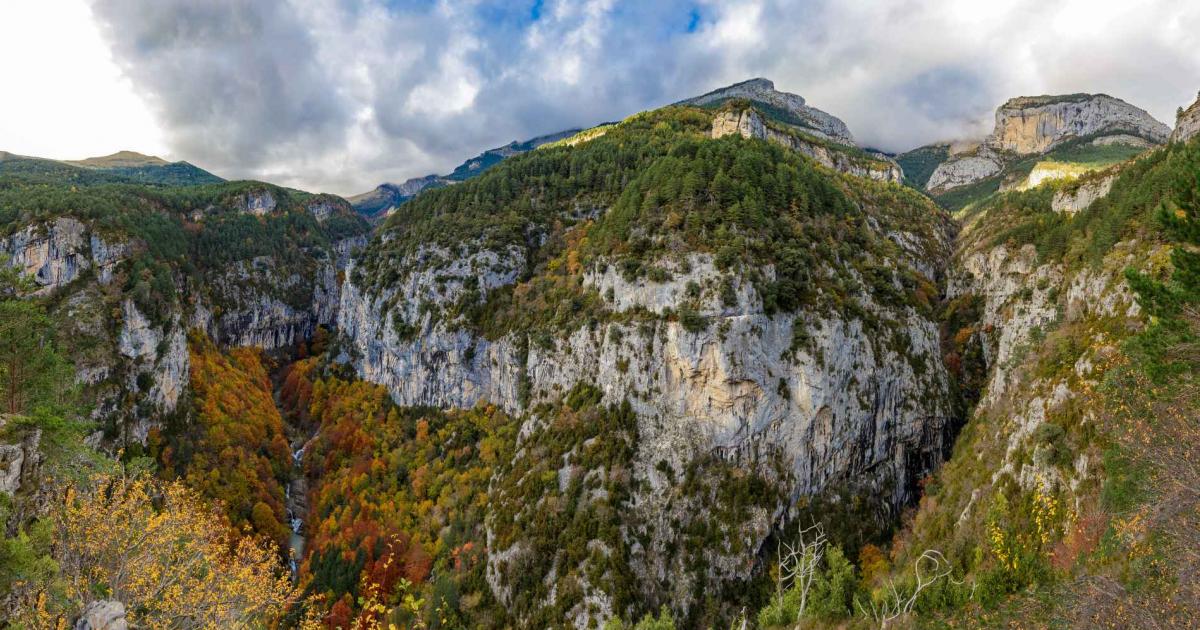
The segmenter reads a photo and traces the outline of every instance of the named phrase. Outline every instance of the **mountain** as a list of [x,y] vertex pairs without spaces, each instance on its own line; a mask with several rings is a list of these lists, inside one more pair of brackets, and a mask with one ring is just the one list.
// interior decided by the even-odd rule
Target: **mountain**
[[401,204],[427,188],[447,185],[451,181],[441,176],[430,175],[420,178],[412,178],[400,184],[385,183],[368,192],[346,198],[352,205],[356,212],[368,218],[375,219],[386,216]]
[[66,162],[80,166],[103,169],[120,168],[127,168],[163,166],[169,163],[157,156],[150,156],[131,151],[120,151],[110,155],[96,157],[75,161]]
[[[1047,179],[1073,178],[1083,173],[1123,161],[1148,148],[1166,143],[1171,129],[1144,111],[1119,99],[1103,94],[1070,94],[1053,96],[1020,97],[1011,99],[996,109],[994,131],[982,140],[923,147],[898,157],[900,163],[920,164],[920,177],[913,180],[951,209],[958,209],[998,189],[1027,188]],[[931,164],[937,164],[925,179],[924,172]]]
[[[344,200],[247,181],[198,186],[90,185],[69,170],[0,174],[0,313],[0,375],[20,374],[28,362],[79,385],[90,426],[82,429],[61,391],[36,381],[0,421],[0,481],[7,532],[0,558],[20,580],[0,576],[11,618],[75,620],[105,611],[127,611],[135,624],[170,618],[159,601],[123,587],[121,572],[89,573],[88,596],[60,595],[95,558],[124,558],[125,539],[142,540],[141,513],[184,534],[163,543],[164,559],[205,535],[226,556],[231,537],[257,535],[287,552],[262,554],[268,569],[226,572],[264,589],[254,576],[274,576],[277,602],[322,597],[310,614],[334,628],[369,619],[435,627],[1094,627],[1195,627],[1200,457],[1197,343],[1200,139],[1187,138],[1191,109],[1181,112],[1173,138],[1127,107],[1087,95],[1009,100],[999,130],[980,143],[940,143],[892,160],[796,122],[803,104],[756,80],[559,139],[508,157],[456,184],[429,187],[372,227]],[[997,156],[1000,172],[943,192],[975,195],[956,215],[913,187],[947,162]],[[1051,160],[1090,167],[1072,180],[1033,176]],[[120,457],[122,473],[89,485],[89,471]],[[142,481],[157,491],[126,493],[140,468],[154,471]],[[45,331],[22,354],[9,352],[28,330]],[[182,570],[152,563],[130,580]],[[260,617],[264,626],[298,617],[299,609]],[[197,513],[220,511],[213,525],[173,515]],[[109,509],[125,492],[139,509]]]
[[111,155],[75,161],[59,161],[0,152],[0,175],[12,175],[27,178],[40,178],[50,182],[73,181],[84,184],[107,183],[128,183],[170,185],[196,185],[220,183],[225,180],[186,162],[167,162],[160,158],[129,151],[122,151]]
[[807,105],[805,99],[795,94],[776,91],[773,81],[763,78],[756,78],[712,91],[700,96],[684,100],[678,104],[706,107],[718,107],[733,99],[743,99],[749,101],[780,122],[790,124],[823,138],[842,144],[855,146],[853,137],[844,122],[832,115]]
[[356,211],[369,218],[377,218],[385,216],[406,201],[425,189],[438,187],[460,182],[480,174],[504,159],[533,150],[542,145],[559,141],[575,135],[582,130],[574,129],[536,137],[525,141],[514,141],[504,146],[488,150],[462,163],[449,174],[443,176],[430,174],[423,177],[411,178],[400,184],[384,183],[373,190],[348,198]]

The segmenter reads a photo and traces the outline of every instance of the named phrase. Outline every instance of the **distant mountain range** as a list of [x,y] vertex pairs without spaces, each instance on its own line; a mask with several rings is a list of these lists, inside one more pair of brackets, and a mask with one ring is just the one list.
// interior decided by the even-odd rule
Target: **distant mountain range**
[[525,153],[545,144],[564,139],[579,133],[582,129],[570,129],[521,141],[515,141],[503,146],[487,150],[457,166],[452,172],[446,175],[432,174],[407,180],[401,183],[384,183],[370,191],[347,198],[357,212],[369,218],[378,218],[384,216],[397,207],[423,190],[447,185],[463,181],[480,174],[507,158]]
[[184,161],[168,162],[156,156],[150,156],[130,151],[120,151],[111,155],[72,161],[64,161],[26,156],[0,151],[0,175],[20,175],[27,179],[43,179],[58,182],[69,181],[85,184],[112,183],[130,183],[160,185],[198,185],[224,182],[224,179]]

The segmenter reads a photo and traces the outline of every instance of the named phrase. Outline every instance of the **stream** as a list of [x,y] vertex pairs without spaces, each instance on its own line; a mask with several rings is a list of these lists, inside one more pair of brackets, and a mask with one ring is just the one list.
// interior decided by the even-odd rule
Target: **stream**
[[274,395],[275,402],[283,419],[291,453],[291,469],[290,480],[285,487],[285,500],[286,516],[290,530],[288,564],[294,580],[297,576],[299,565],[303,560],[306,539],[304,535],[305,519],[308,512],[308,486],[303,467],[303,458],[306,448],[316,437],[315,433],[310,436],[303,433],[303,429],[292,424],[292,418],[284,410],[280,402],[280,381],[277,377]]
[[285,489],[287,519],[291,530],[289,541],[290,552],[289,557],[289,566],[294,577],[297,572],[299,563],[304,559],[305,538],[304,533],[304,519],[308,512],[308,486],[302,465],[304,452],[316,435],[306,438],[301,435],[292,438],[292,477]]

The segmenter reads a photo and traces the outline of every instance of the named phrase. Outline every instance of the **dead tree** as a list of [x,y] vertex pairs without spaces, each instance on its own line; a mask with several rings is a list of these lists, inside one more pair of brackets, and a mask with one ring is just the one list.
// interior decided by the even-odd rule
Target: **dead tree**
[[779,565],[777,580],[777,603],[782,608],[785,586],[798,589],[800,593],[799,616],[803,616],[808,600],[808,595],[814,582],[824,555],[827,539],[820,524],[815,523],[809,527],[801,531],[795,543],[781,542]]
[[909,593],[906,588],[898,588],[894,579],[888,580],[883,601],[877,605],[874,600],[869,601],[870,607],[869,613],[859,600],[855,602],[862,614],[871,618],[882,628],[887,628],[892,621],[911,612],[922,592],[944,578],[956,585],[964,583],[951,578],[953,567],[939,550],[929,549],[914,561],[914,573],[916,582]]

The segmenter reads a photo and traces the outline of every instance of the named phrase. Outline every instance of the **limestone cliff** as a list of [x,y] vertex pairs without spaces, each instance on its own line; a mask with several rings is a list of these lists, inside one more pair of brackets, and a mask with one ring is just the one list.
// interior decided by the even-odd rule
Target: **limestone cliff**
[[1180,109],[1177,115],[1176,125],[1170,136],[1171,142],[1186,142],[1198,133],[1200,133],[1200,95],[1197,100],[1185,109]]
[[[977,146],[964,152],[952,153],[936,167],[925,186],[931,193],[938,194],[1006,173],[1008,168],[1026,156],[1047,154],[1068,143],[1092,138],[1090,144],[1097,147],[1120,145],[1141,149],[1162,144],[1167,141],[1171,129],[1143,110],[1121,100],[1104,94],[1075,94],[1056,96],[1019,97],[1011,99],[996,109],[994,130]],[[1027,181],[1025,170],[1020,172],[1021,177],[1011,177],[1014,188],[1037,184]],[[1058,170],[1053,176],[1063,175]]]
[[795,94],[777,91],[772,81],[764,78],[757,78],[712,91],[703,95],[682,101],[678,104],[702,106],[718,104],[733,99],[744,99],[765,104],[778,109],[790,116],[788,122],[793,123],[818,136],[832,141],[851,146],[855,145],[854,139],[845,123],[833,115],[807,105],[806,100]]
[[717,114],[713,122],[711,137],[718,138],[735,133],[747,138],[765,139],[806,155],[827,167],[841,172],[876,180],[899,183],[903,182],[903,172],[894,160],[880,154],[869,154],[856,150],[852,150],[812,137],[806,138],[803,134],[781,128],[768,122],[753,108],[739,111],[724,111]]
[[[317,325],[333,325],[338,305],[340,276],[353,250],[366,244],[363,235],[342,239],[298,266],[295,261],[286,266],[270,255],[233,263],[191,278],[177,272],[167,275],[175,294],[187,297],[174,304],[155,304],[139,299],[127,271],[134,259],[144,259],[151,245],[135,236],[101,228],[92,219],[68,214],[29,223],[0,241],[0,258],[34,280],[37,295],[54,295],[52,314],[57,319],[77,369],[76,379],[94,405],[92,414],[105,430],[91,439],[98,445],[117,438],[144,443],[149,429],[175,410],[186,393],[189,374],[187,330],[198,327],[221,344],[257,346],[268,350],[290,348],[298,341],[310,337]],[[244,194],[238,202],[246,212],[257,213],[276,206],[274,196],[266,190]],[[319,199],[308,207],[318,220],[326,220],[336,212],[349,213],[348,205]]]
[[1113,132],[1123,132],[1144,138],[1158,144],[1166,142],[1171,129],[1143,110],[1121,100],[1104,94],[1025,97],[1011,99],[999,107],[995,115],[995,129],[984,142],[995,150],[1011,152],[1021,155],[1043,153],[1068,139]]

